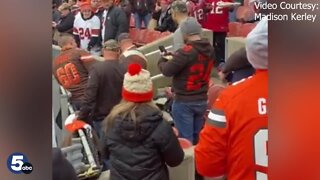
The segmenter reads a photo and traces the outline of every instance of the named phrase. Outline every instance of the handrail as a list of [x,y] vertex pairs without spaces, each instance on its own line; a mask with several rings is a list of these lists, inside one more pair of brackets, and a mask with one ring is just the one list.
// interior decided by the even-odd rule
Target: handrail
[[[157,53],[160,53],[160,50],[158,49],[149,53],[145,54],[145,56],[149,56]],[[173,47],[171,44],[170,46],[166,46],[165,49],[169,49]]]

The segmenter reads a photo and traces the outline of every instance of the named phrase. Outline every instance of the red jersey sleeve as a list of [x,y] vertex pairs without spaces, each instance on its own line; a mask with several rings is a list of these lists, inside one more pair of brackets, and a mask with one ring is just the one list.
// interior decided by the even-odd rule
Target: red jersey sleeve
[[224,98],[220,96],[216,101],[213,107],[208,116],[207,121],[203,129],[200,134],[199,142],[195,149],[195,159],[197,171],[202,175],[208,177],[220,177],[226,175],[227,155],[227,146],[228,132],[227,119],[224,111],[225,105]]

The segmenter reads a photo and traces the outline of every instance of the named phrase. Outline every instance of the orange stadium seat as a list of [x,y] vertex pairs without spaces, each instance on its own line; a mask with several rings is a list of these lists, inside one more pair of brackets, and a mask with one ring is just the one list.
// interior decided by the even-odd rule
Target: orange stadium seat
[[137,41],[137,37],[139,32],[139,29],[134,28],[130,28],[129,30],[130,38],[134,41],[132,42],[136,42]]
[[229,25],[229,29],[228,36],[230,37],[234,37],[239,36],[241,27],[242,27],[242,23],[238,22],[230,22]]
[[135,20],[133,15],[131,15],[130,18],[130,27],[133,28],[135,27]]
[[257,25],[254,23],[247,23],[243,24],[240,30],[240,34],[239,35],[243,37],[246,37],[252,30]]
[[172,33],[168,31],[164,31],[166,32],[162,32],[160,36],[160,38],[168,36]]
[[188,139],[182,138],[178,138],[180,144],[182,148],[183,149],[187,149],[193,146],[193,145]]
[[156,40],[160,37],[161,33],[162,32],[152,30],[148,30],[146,35],[144,43],[146,43],[144,44],[150,43]]
[[146,29],[141,29],[139,30],[138,30],[136,42],[134,42],[138,45],[144,45],[145,43],[146,36],[148,32],[148,30]]
[[241,22],[244,22],[252,20],[254,17],[254,12],[247,6],[240,6],[237,10],[236,15],[237,19]]

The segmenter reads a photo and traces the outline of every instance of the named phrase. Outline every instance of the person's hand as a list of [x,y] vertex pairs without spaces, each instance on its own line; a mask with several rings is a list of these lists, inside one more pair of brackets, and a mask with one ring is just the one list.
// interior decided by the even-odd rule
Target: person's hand
[[57,24],[56,22],[52,21],[52,27],[55,28],[56,28]]
[[167,52],[160,52],[161,57],[162,57],[168,60],[172,60],[173,59],[173,55],[172,57],[173,53],[169,51]]
[[165,54],[167,55],[163,55],[162,57],[167,60],[172,60],[173,58],[173,56],[169,54]]
[[165,58],[167,56],[172,56],[173,53],[169,51],[165,52],[161,52],[160,50],[160,56],[164,57]]

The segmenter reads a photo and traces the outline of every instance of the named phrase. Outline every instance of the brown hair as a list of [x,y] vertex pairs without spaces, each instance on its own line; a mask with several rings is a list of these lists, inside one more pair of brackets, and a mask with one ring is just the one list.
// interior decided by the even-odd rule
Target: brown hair
[[103,122],[104,131],[107,132],[108,130],[108,128],[110,128],[113,126],[115,118],[118,116],[122,117],[120,118],[122,119],[126,117],[127,116],[129,116],[132,121],[136,124],[139,123],[137,119],[137,112],[136,110],[140,108],[142,106],[147,110],[145,107],[149,107],[150,109],[159,110],[159,109],[152,101],[140,103],[130,102],[122,99],[120,103],[118,105],[114,106],[110,113],[109,114],[105,119]]
[[66,33],[62,33],[58,40],[58,45],[62,48],[72,41],[74,40],[74,36],[70,34]]

